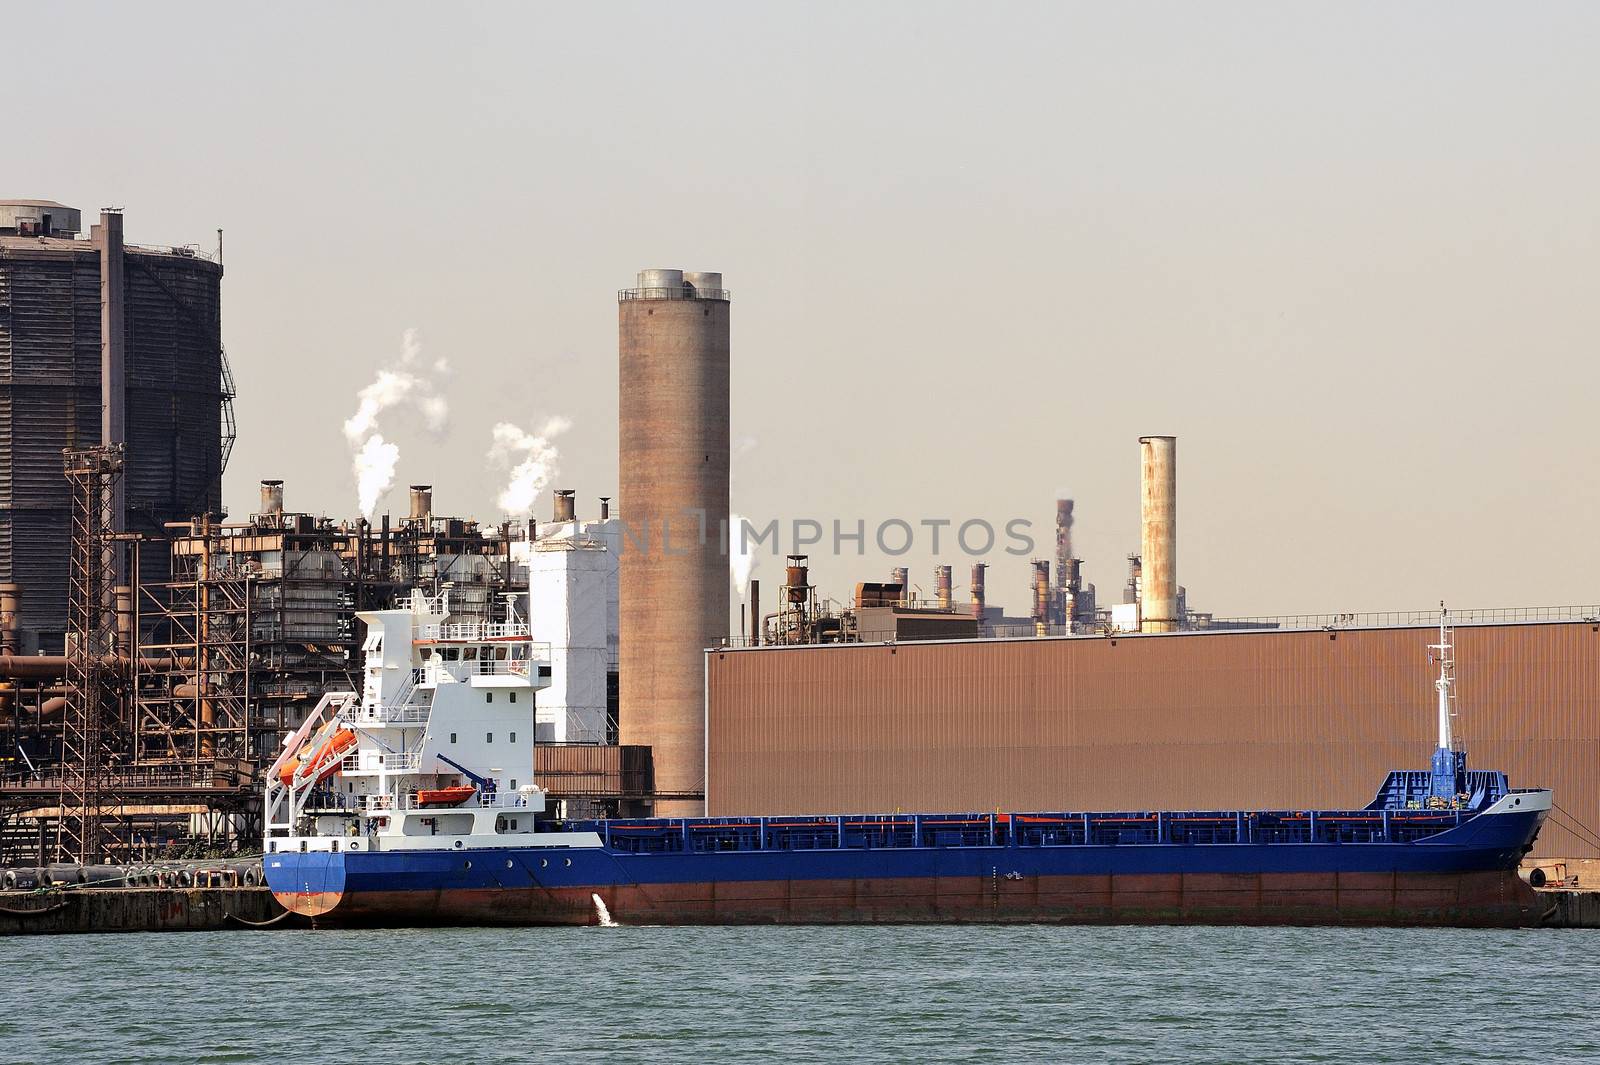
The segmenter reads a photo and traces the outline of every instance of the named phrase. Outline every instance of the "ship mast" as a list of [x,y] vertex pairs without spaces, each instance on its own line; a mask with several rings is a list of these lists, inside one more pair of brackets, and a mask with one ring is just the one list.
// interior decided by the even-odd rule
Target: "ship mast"
[[1441,601],[1439,632],[1439,643],[1429,647],[1438,653],[1439,674],[1435,683],[1438,699],[1438,748],[1449,751],[1454,749],[1452,728],[1454,671],[1452,631],[1447,624],[1448,612]]
[[1455,749],[1452,725],[1454,671],[1453,634],[1448,622],[1448,612],[1441,601],[1438,644],[1428,646],[1438,655],[1439,673],[1435,682],[1438,711],[1438,745],[1432,759],[1430,797],[1430,804],[1454,805],[1465,783],[1466,754]]

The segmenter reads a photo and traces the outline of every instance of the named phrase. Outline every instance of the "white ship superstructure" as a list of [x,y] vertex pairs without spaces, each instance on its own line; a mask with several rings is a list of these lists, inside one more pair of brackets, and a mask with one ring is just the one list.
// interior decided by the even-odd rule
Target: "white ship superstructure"
[[[546,809],[546,794],[532,781],[536,692],[549,687],[549,647],[532,641],[528,625],[514,614],[507,622],[451,622],[447,593],[431,598],[415,590],[403,608],[358,613],[366,627],[362,692],[327,694],[299,730],[289,736],[269,775],[266,797],[266,851],[463,849],[506,845],[534,846],[535,821]],[[562,845],[577,843],[567,834]]]

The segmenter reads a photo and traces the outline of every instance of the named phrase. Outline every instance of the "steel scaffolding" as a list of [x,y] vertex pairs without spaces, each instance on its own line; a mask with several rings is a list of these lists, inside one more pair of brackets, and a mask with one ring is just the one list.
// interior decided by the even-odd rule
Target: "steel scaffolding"
[[68,611],[66,695],[62,735],[62,759],[55,844],[57,861],[88,863],[101,861],[105,856],[102,822],[111,811],[104,808],[105,729],[115,728],[121,688],[117,652],[117,616],[114,590],[119,564],[115,489],[123,470],[123,445],[115,444],[100,447],[63,450],[64,471],[73,488]]

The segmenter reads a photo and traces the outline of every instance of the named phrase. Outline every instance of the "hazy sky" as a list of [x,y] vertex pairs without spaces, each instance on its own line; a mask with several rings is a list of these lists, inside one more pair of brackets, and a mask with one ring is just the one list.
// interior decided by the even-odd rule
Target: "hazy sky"
[[[194,4],[13,5],[8,25],[38,30],[35,46],[4,49],[10,131],[0,144],[0,194],[125,207],[131,241],[211,244],[225,227],[224,336],[239,386],[240,437],[224,487],[234,513],[252,511],[259,477],[285,477],[289,509],[351,515],[356,493],[341,424],[378,367],[399,359],[404,329],[417,329],[425,359],[449,358],[450,429],[430,438],[417,416],[386,412],[381,425],[402,450],[389,509],[402,512],[407,481],[434,482],[437,510],[491,519],[504,475],[486,463],[493,422],[569,417],[558,486],[577,488],[584,512],[616,488],[616,292],[646,265],[722,271],[733,294],[735,509],[765,519],[1034,518],[1046,554],[1057,490],[1077,498],[1077,549],[1104,599],[1118,599],[1126,553],[1138,546],[1138,435],[1179,436],[1179,574],[1194,608],[1248,614],[1600,602],[1597,399],[1600,394],[1600,4],[699,4]],[[870,553],[816,561],[815,573],[835,596],[896,563]],[[1025,608],[1026,562],[995,556],[990,601]],[[905,558],[931,595],[931,552]],[[971,559],[947,550],[963,599]]]

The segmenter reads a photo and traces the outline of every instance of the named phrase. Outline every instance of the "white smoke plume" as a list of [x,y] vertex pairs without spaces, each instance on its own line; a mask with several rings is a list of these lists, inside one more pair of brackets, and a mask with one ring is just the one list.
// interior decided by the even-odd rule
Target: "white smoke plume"
[[737,513],[730,513],[728,519],[728,555],[735,594],[742,603],[747,597],[750,581],[759,561],[759,557],[752,548],[744,532],[746,519]]
[[435,360],[430,371],[417,372],[421,356],[421,345],[416,328],[404,330],[399,366],[380,367],[371,383],[358,392],[356,412],[343,423],[343,433],[352,451],[359,507],[364,517],[370,521],[379,502],[392,486],[399,459],[399,445],[385,439],[380,431],[379,419],[383,412],[400,404],[410,404],[420,414],[424,426],[431,434],[442,435],[448,428],[449,404],[437,388],[448,374],[448,361],[442,357]]
[[358,479],[358,504],[363,516],[370,520],[380,497],[393,483],[394,473],[399,457],[399,449],[397,445],[385,441],[381,435],[374,434],[366,438],[355,455],[354,464]]
[[557,416],[549,419],[536,434],[529,434],[516,425],[508,422],[496,423],[493,428],[493,444],[487,454],[489,461],[510,469],[508,482],[497,498],[498,508],[509,514],[522,516],[530,514],[538,494],[552,481],[558,470],[559,451],[553,440],[572,426],[568,419]]
[[[729,513],[727,546],[730,569],[730,575],[734,585],[734,594],[741,603],[745,602],[749,592],[749,582],[759,565],[759,555],[746,540],[744,533],[746,518],[736,513]],[[758,438],[750,435],[738,437],[732,444],[730,458],[730,482],[737,482],[736,469],[741,460],[759,446]]]

